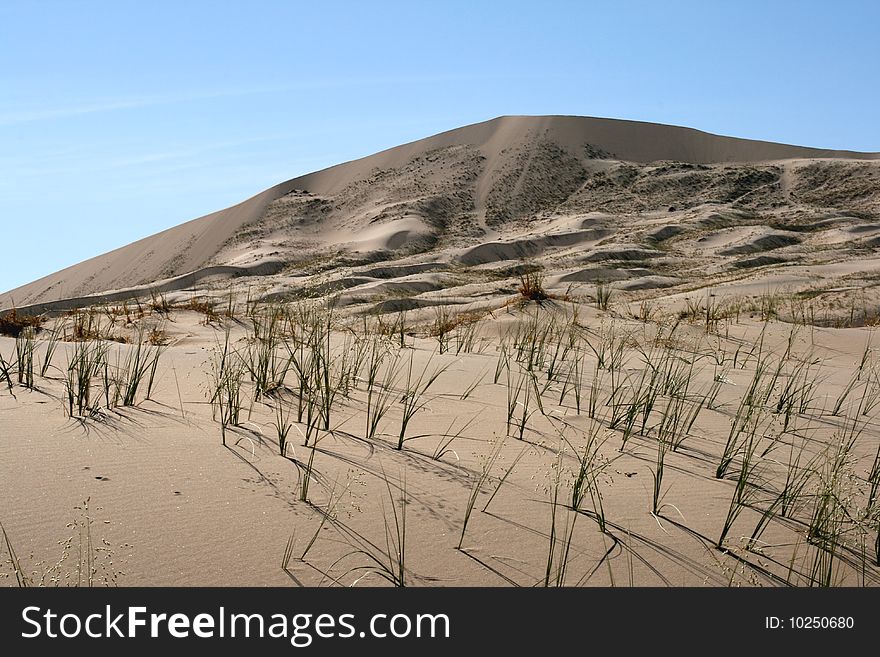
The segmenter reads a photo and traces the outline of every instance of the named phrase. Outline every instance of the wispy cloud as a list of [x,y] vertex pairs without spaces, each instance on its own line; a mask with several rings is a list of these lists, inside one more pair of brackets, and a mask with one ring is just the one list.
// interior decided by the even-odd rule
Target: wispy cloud
[[[40,106],[10,104],[0,105],[0,127],[39,122],[62,120],[81,116],[214,99],[243,97],[268,94],[276,94],[334,88],[431,85],[484,80],[487,76],[480,74],[430,76],[353,78],[323,78],[299,82],[295,84],[278,85],[237,89],[209,90],[185,93],[162,94],[71,100],[54,104],[51,100]],[[495,81],[508,80],[518,76],[488,76]]]
[[119,99],[56,107],[7,109],[0,111],[0,125],[6,126],[26,123],[55,120],[97,113],[142,107],[151,104],[156,104],[144,99],[130,99],[126,100]]
[[282,86],[233,90],[219,90],[180,94],[162,94],[126,97],[92,99],[53,106],[50,104],[40,107],[29,106],[19,107],[10,106],[0,107],[0,126],[8,126],[36,122],[59,120],[79,116],[156,106],[168,105],[203,100],[238,97],[286,91]]

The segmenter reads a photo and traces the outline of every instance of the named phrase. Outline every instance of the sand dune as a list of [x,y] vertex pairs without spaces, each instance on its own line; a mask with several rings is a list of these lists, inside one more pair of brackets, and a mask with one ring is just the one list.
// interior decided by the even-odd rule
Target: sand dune
[[[506,234],[511,223],[526,220],[554,208],[575,213],[610,190],[618,199],[632,196],[626,203],[605,203],[606,208],[627,212],[641,209],[646,191],[663,204],[662,184],[672,199],[710,184],[699,179],[708,165],[717,182],[715,196],[732,201],[731,188],[749,194],[772,182],[772,166],[755,171],[742,165],[782,160],[862,162],[861,170],[880,158],[879,154],[809,148],[718,136],[686,128],[599,118],[551,116],[547,117],[503,117],[443,133],[284,182],[233,207],[193,220],[0,295],[0,308],[50,302],[146,285],[223,265],[247,266],[261,261],[277,242],[287,262],[296,263],[304,248],[325,252],[353,238],[352,251],[381,254],[402,250],[429,250],[439,241],[469,243],[478,251],[496,247],[479,247],[479,241]],[[633,163],[650,176],[636,189],[617,190],[622,179],[633,172],[618,163]],[[659,179],[649,163],[672,161],[689,165]],[[819,165],[806,165],[810,179],[840,173]],[[507,247],[515,258],[535,255]],[[241,238],[245,234],[266,239],[262,242]],[[739,163],[732,170],[721,165]],[[749,175],[760,183],[750,185]],[[806,192],[815,195],[814,184]],[[280,225],[269,224],[279,217]]]
[[438,135],[283,183],[241,204],[168,230],[0,296],[0,336],[0,523],[0,584],[80,584],[99,585],[449,585],[880,586],[880,367],[874,328],[880,323],[880,163],[877,155],[829,151],[719,137],[683,128],[579,117],[506,117]]

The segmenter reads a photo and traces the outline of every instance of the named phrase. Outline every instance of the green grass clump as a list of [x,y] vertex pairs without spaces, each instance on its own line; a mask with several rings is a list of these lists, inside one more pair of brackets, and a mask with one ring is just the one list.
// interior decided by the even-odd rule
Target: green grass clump
[[77,342],[68,360],[67,375],[64,382],[67,401],[67,409],[69,416],[82,418],[93,417],[99,413],[99,404],[92,392],[94,380],[104,369],[107,353],[107,345],[97,341]]

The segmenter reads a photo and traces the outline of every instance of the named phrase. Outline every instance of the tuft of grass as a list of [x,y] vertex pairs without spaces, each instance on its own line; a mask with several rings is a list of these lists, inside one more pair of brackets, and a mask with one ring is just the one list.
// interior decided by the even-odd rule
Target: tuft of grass
[[402,494],[396,500],[390,483],[383,470],[382,476],[385,484],[389,505],[382,499],[382,510],[384,530],[384,549],[339,523],[334,523],[342,538],[351,546],[352,551],[337,560],[334,564],[350,556],[363,556],[368,563],[350,568],[346,574],[363,572],[350,586],[355,586],[368,575],[375,575],[396,587],[405,587],[407,583],[406,551],[407,543],[407,508],[409,501],[405,475],[399,488]]
[[[374,340],[368,364],[367,391],[365,422],[366,420],[365,438],[370,442],[376,437],[381,421],[393,405],[394,397],[394,387],[398,376],[396,355],[391,363],[386,363],[388,353],[379,340]],[[379,374],[384,364],[384,377],[380,382]]]
[[225,334],[225,340],[222,346],[218,345],[211,364],[212,372],[212,384],[210,401],[214,414],[214,419],[220,421],[222,445],[226,446],[226,431],[229,426],[239,425],[240,413],[242,407],[241,394],[242,379],[244,374],[244,366],[238,354],[232,351],[230,347],[230,335],[228,329]]
[[64,383],[67,400],[67,409],[69,417],[78,417],[83,418],[95,416],[98,412],[99,406],[92,393],[93,380],[103,371],[106,362],[107,348],[105,344],[94,341],[88,342],[78,342],[68,360],[67,375]]
[[275,427],[280,456],[286,457],[288,438],[290,431],[293,426],[289,419],[290,411],[288,403],[283,397],[279,397],[276,402],[275,407],[275,419],[273,425]]
[[389,568],[383,571],[388,575],[387,579],[393,584],[400,587],[406,587],[406,521],[408,501],[406,479],[404,474],[401,490],[401,497],[395,502],[388,479],[384,477],[385,484],[391,508],[393,521],[392,525],[383,504],[383,515],[385,533],[386,551],[389,561]]
[[595,300],[597,308],[604,311],[607,311],[610,305],[613,293],[613,287],[609,284],[603,281],[599,281],[596,285]]
[[578,461],[578,466],[571,488],[571,509],[576,512],[583,512],[582,505],[588,495],[593,507],[591,514],[596,520],[601,532],[606,534],[606,519],[600,482],[609,461],[602,458],[601,450],[607,438],[599,436],[594,423],[585,434],[586,440],[584,445],[579,451],[575,451]]
[[318,438],[317,435],[310,445],[308,460],[304,463],[299,462],[301,461],[295,459],[294,462],[298,469],[300,474],[300,485],[299,500],[306,503],[310,503],[309,493],[311,481],[314,477],[314,461],[317,449]]
[[439,353],[442,354],[448,351],[450,335],[454,331],[456,324],[448,306],[440,304],[434,307],[434,320],[430,330],[431,335],[437,339],[439,347]]
[[458,454],[451,448],[451,444],[462,435],[479,416],[479,413],[462,425],[462,427],[453,433],[453,429],[458,418],[454,417],[446,431],[441,435],[440,440],[430,456],[434,461],[439,461],[446,453],[452,453],[458,461]]
[[271,306],[262,313],[258,313],[255,309],[251,316],[252,322],[252,332],[249,336],[243,359],[244,364],[255,386],[255,401],[259,401],[262,396],[268,395],[283,387],[285,378],[291,366],[291,358],[283,358],[279,352],[282,316],[277,308]]
[[736,483],[725,520],[716,545],[720,549],[724,549],[724,542],[733,525],[745,507],[749,504],[753,490],[753,484],[751,480],[757,466],[756,455],[759,439],[752,433],[747,439],[742,451],[742,460]]
[[31,327],[27,327],[20,332],[15,341],[17,362],[17,377],[18,383],[26,388],[31,389],[35,389],[34,378],[34,353],[35,349],[34,334],[34,329]]
[[838,432],[836,441],[826,447],[821,464],[816,473],[816,486],[813,496],[813,506],[807,529],[807,541],[815,548],[809,576],[811,585],[830,586],[835,583],[835,568],[846,547],[845,534],[852,517],[848,502],[850,498],[852,449],[860,432],[855,423]]
[[509,370],[507,378],[508,401],[507,408],[507,436],[511,435],[511,425],[517,426],[519,439],[523,440],[529,418],[534,413],[534,409],[530,410],[530,404],[533,388],[539,398],[536,381],[532,372],[521,370],[515,384]]
[[550,298],[550,296],[543,287],[544,279],[543,273],[539,270],[535,270],[520,275],[519,279],[520,283],[518,291],[522,298],[527,301],[534,301],[539,303]]
[[169,315],[172,309],[172,306],[163,292],[159,290],[151,289],[150,292],[150,301],[147,306],[154,312],[164,315]]
[[427,400],[424,399],[426,392],[449,366],[436,367],[429,375],[432,357],[428,360],[418,377],[414,379],[413,374],[414,351],[410,356],[405,379],[403,383],[404,391],[400,401],[402,408],[402,415],[400,431],[398,436],[397,449],[402,450],[404,442],[408,440],[406,433],[409,423],[415,415],[427,405]]
[[731,423],[731,427],[715,475],[719,479],[723,478],[731,464],[741,450],[743,434],[754,436],[758,430],[763,414],[762,401],[766,399],[772,389],[773,381],[765,383],[768,372],[768,363],[766,359],[759,356],[754,375],[749,387],[742,398],[736,413]]
[[209,326],[215,323],[220,324],[220,316],[214,306],[213,302],[207,298],[200,299],[193,296],[184,307],[185,308],[205,315],[203,322],[205,326]]
[[659,436],[657,444],[657,455],[655,461],[655,467],[652,472],[653,482],[652,507],[652,514],[657,516],[663,506],[662,502],[665,492],[662,487],[664,472],[665,458],[669,448],[669,444],[666,440],[664,436]]
[[56,327],[49,332],[49,336],[46,342],[46,348],[40,368],[40,376],[44,378],[46,377],[51,366],[52,360],[58,344],[59,338],[59,332]]
[[12,370],[13,364],[8,362],[3,358],[2,354],[0,354],[0,380],[5,380],[10,391],[12,390],[14,384],[13,383],[11,374]]
[[401,310],[394,315],[394,319],[387,322],[381,314],[377,315],[376,320],[376,333],[395,339],[399,344],[400,349],[406,346],[405,340],[407,329],[407,310]]
[[[119,405],[124,406],[133,406],[137,404],[139,391],[144,391],[144,399],[149,399],[155,382],[159,359],[162,354],[162,348],[143,343],[140,338],[122,359],[118,353],[115,373],[113,377],[114,393],[113,403],[108,403],[108,407]],[[109,366],[105,360],[105,368]]]
[[642,300],[639,306],[638,313],[634,315],[638,320],[644,323],[648,323],[653,320],[656,310],[654,302],[647,300]]
[[146,341],[149,345],[160,347],[168,344],[168,337],[166,331],[160,326],[152,326],[146,336]]

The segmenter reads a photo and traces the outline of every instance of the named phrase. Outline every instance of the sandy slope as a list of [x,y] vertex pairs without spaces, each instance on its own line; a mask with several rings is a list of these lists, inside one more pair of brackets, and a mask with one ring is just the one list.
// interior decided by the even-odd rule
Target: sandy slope
[[[876,550],[880,507],[868,500],[879,442],[880,372],[873,329],[880,321],[880,162],[877,155],[818,150],[719,137],[682,128],[578,117],[506,117],[438,135],[284,183],[235,207],[192,221],[0,296],[0,305],[46,316],[37,336],[33,387],[18,379],[25,341],[0,337],[0,520],[30,582],[83,584],[84,554],[93,559],[95,583],[248,585],[367,585],[388,583],[379,571],[396,566],[394,511],[406,515],[406,585],[878,585]],[[336,374],[350,363],[352,344],[388,351],[372,394],[363,367],[332,404],[332,422],[314,452],[302,445],[307,423],[292,421],[290,451],[280,456],[276,428],[278,405],[298,403],[295,370],[288,371],[279,392],[259,396],[251,376],[243,375],[241,416],[223,444],[212,392],[212,365],[228,330],[235,361],[266,340],[254,334],[270,315],[286,318],[273,352],[283,361],[291,356],[300,310],[334,299],[329,363]],[[139,342],[163,343],[154,393],[130,406],[109,408],[100,392]],[[718,547],[745,462],[742,439],[724,476],[715,476],[757,370],[765,370],[753,433],[758,445],[742,505]],[[69,413],[70,364],[83,346],[108,349],[106,363],[92,377],[94,416]],[[444,368],[412,422],[403,451],[394,448],[406,393],[402,381],[410,357],[415,372]],[[627,432],[619,414],[660,361],[671,372],[654,408]],[[690,410],[713,395],[665,457],[658,509],[652,503],[659,456],[676,403]],[[571,511],[573,485],[591,435],[602,443],[588,461],[595,488]],[[526,377],[529,326],[550,336],[531,388]],[[367,436],[370,395],[383,394],[390,408],[372,437]],[[38,374],[54,326],[63,337],[44,376]],[[775,502],[791,486],[791,475],[804,484],[783,516]],[[532,277],[552,298],[525,302],[521,288]],[[10,554],[0,549],[0,583],[15,584]],[[446,353],[437,353],[440,327],[452,328]],[[462,530],[473,491],[477,492],[463,541]],[[685,393],[677,382],[689,370]]]
[[[64,411],[63,375],[74,344],[62,343],[47,377],[37,377],[37,389],[0,389],[0,475],[3,503],[1,520],[28,576],[74,584],[79,562],[83,500],[88,500],[91,540],[108,552],[95,552],[95,581],[135,585],[386,585],[368,553],[389,564],[385,528],[406,495],[406,585],[536,585],[544,583],[553,525],[552,493],[558,478],[563,500],[568,500],[586,435],[594,429],[603,441],[595,460],[608,530],[602,533],[592,515],[597,503],[588,497],[573,529],[565,585],[807,585],[818,552],[803,540],[819,475],[811,479],[794,518],[772,520],[753,551],[742,549],[784,476],[785,465],[805,443],[804,464],[836,440],[854,416],[863,391],[859,387],[839,417],[831,412],[871,336],[863,329],[794,328],[793,353],[822,362],[808,408],[797,414],[788,432],[766,441],[752,504],[737,518],[723,552],[714,547],[736,488],[736,469],[720,480],[714,474],[739,403],[758,363],[748,356],[761,332],[774,363],[783,354],[793,326],[773,320],[767,325],[744,314],[707,335],[699,321],[683,323],[675,336],[682,357],[697,353],[692,395],[722,381],[716,403],[703,411],[680,449],[666,455],[661,509],[651,514],[660,412],[651,419],[647,433],[632,435],[621,453],[621,429],[609,429],[609,375],[597,371],[595,356],[584,354],[581,413],[570,388],[561,404],[562,379],[547,380],[542,413],[532,406],[522,440],[505,428],[510,386],[506,373],[492,383],[501,354],[499,338],[537,312],[544,322],[567,319],[571,305],[558,303],[502,308],[480,325],[482,338],[469,350],[438,355],[436,339],[412,336],[398,353],[404,365],[412,356],[416,373],[427,365],[446,368],[410,427],[403,452],[393,448],[402,410],[396,401],[373,439],[365,440],[365,390],[363,382],[334,406],[333,431],[320,433],[309,503],[300,500],[303,466],[309,455],[295,421],[290,459],[280,457],[274,427],[277,396],[255,401],[252,385],[246,383],[242,421],[224,446],[208,400],[210,360],[223,327],[205,327],[199,314],[178,309],[166,318],[150,316],[134,324],[162,322],[170,342],[161,358],[155,394],[135,407],[105,411],[97,419],[70,419]],[[646,347],[658,327],[584,305],[578,308],[578,320],[595,346],[612,326],[627,339],[627,371],[643,369],[636,346]],[[833,565],[833,584],[878,585],[880,570],[859,560],[858,535],[848,529]],[[859,436],[846,467],[855,482],[866,475],[880,438],[874,416],[859,420]],[[456,549],[471,491],[491,462],[460,550]],[[553,584],[571,515],[558,508]],[[603,377],[597,422],[587,416],[589,390],[596,373]],[[248,321],[227,322],[234,347],[244,350]],[[280,566],[289,538],[298,557],[318,532],[305,558]],[[116,336],[131,335],[135,328],[119,319],[112,330]],[[781,431],[781,416],[768,415],[767,436]],[[14,341],[1,338],[0,353],[9,360]],[[797,360],[789,360],[774,396],[781,390]],[[15,584],[4,553],[5,583]],[[489,462],[497,441],[503,441],[497,461]],[[332,516],[319,532],[323,510]],[[124,354],[131,345],[110,347]],[[742,365],[731,366],[736,352]]]
[[[548,117],[504,117],[450,131],[282,183],[238,205],[183,224],[0,295],[0,308],[48,302],[140,285],[199,272],[210,265],[241,266],[236,275],[250,274],[249,265],[265,261],[293,264],[306,260],[305,251],[316,256],[335,251],[340,245],[362,256],[387,259],[391,253],[427,251],[442,243],[478,243],[506,235],[511,224],[557,209],[569,216],[607,194],[620,176],[631,177],[631,170],[614,163],[633,163],[638,171],[655,161],[673,161],[698,166],[709,165],[723,186],[704,200],[732,202],[731,185],[745,194],[775,181],[750,179],[757,171],[746,164],[770,161],[816,159],[864,163],[852,169],[861,176],[878,154],[816,149],[717,136],[690,129],[646,123],[579,117],[552,116]],[[647,180],[640,189],[627,190],[624,201],[604,204],[618,214],[643,211],[645,192],[654,197],[646,206],[663,202],[655,180]],[[663,180],[669,205],[686,202],[686,197],[711,185],[684,174]],[[785,185],[796,187],[799,179],[786,164]],[[735,174],[746,181],[730,181],[731,170],[724,163],[738,163]],[[276,240],[247,240],[247,236],[262,238],[274,227]],[[170,283],[169,287],[185,287],[192,281],[187,278]],[[786,202],[796,207],[804,202],[792,202],[786,187]],[[806,205],[826,206],[821,198]],[[757,172],[773,177],[767,166]]]

